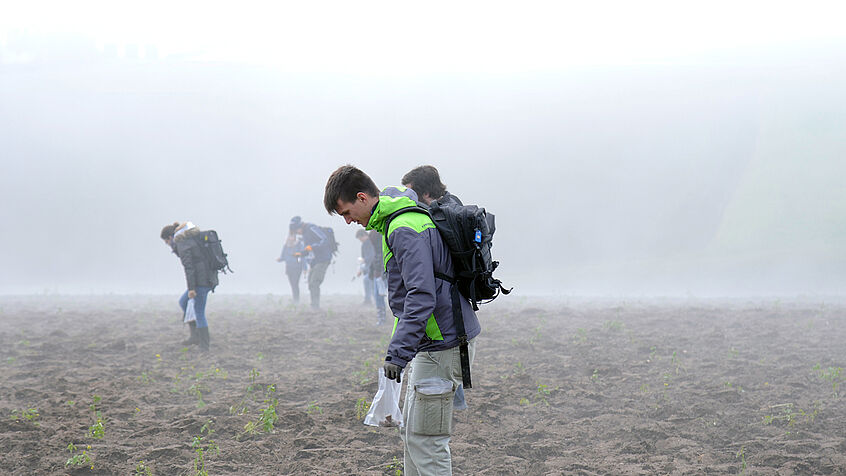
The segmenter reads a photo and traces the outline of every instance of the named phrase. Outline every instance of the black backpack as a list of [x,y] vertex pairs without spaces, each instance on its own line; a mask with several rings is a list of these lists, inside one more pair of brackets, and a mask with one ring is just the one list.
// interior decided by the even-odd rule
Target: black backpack
[[430,216],[451,255],[455,276],[439,276],[457,285],[460,293],[472,303],[474,310],[478,310],[478,305],[491,301],[501,294],[509,294],[511,290],[504,287],[499,279],[493,278],[493,273],[500,263],[492,259],[491,250],[495,226],[494,215],[474,205],[460,205],[456,203],[442,203],[432,200],[428,210],[419,206],[402,209],[390,215],[386,221],[386,231],[394,218],[402,213],[411,212],[425,213]]
[[229,266],[227,255],[223,250],[221,243],[215,230],[207,230],[199,232],[195,237],[202,250],[206,260],[213,271],[222,271],[225,275],[227,272],[233,272]]
[[513,290],[504,288],[499,280],[491,276],[499,263],[491,258],[492,237],[495,231],[494,215],[477,206],[433,201],[428,209],[418,206],[401,209],[388,216],[385,227],[386,235],[392,221],[396,216],[408,212],[426,213],[432,220],[449,251],[453,262],[454,276],[448,276],[436,271],[435,276],[453,284],[451,297],[453,313],[459,342],[460,360],[462,371],[462,382],[465,389],[472,388],[469,360],[468,342],[463,320],[459,294],[471,301],[474,310],[478,310],[478,304],[491,301],[501,293],[508,294]]
[[328,246],[330,250],[332,255],[337,255],[339,247],[339,243],[335,239],[334,230],[330,227],[319,227],[322,231],[326,233],[328,242]]

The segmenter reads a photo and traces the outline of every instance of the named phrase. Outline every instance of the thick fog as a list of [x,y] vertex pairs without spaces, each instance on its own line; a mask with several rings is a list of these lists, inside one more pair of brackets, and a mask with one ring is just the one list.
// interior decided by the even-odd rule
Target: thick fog
[[[218,293],[290,293],[282,264],[277,262],[291,216],[334,228],[341,250],[324,283],[325,293],[360,293],[361,282],[353,280],[361,244],[353,237],[357,228],[322,209],[323,189],[328,175],[341,164],[353,164],[368,172],[380,187],[397,184],[404,173],[420,164],[435,164],[448,188],[466,203],[478,204],[496,215],[495,258],[502,262],[497,275],[521,294],[645,296],[831,295],[846,290],[846,41],[841,37],[720,46],[658,61],[547,62],[508,68],[509,53],[498,68],[425,67],[390,69],[390,57],[378,68],[295,68],[229,57],[217,60],[167,53],[162,46],[100,42],[82,30],[55,34],[9,27],[0,39],[0,202],[1,293],[182,293],[185,284],[180,263],[158,237],[163,225],[186,220],[218,231],[235,274],[222,276]],[[496,54],[479,45],[488,61]],[[413,64],[417,49],[401,62]]]

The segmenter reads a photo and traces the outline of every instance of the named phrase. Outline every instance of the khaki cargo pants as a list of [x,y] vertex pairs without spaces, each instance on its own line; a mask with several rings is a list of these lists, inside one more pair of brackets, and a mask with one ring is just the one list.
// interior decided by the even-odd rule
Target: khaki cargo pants
[[[407,385],[403,416],[405,425],[400,431],[404,444],[404,476],[452,475],[451,456],[449,445],[452,423],[452,405],[455,391],[462,382],[459,346],[442,351],[418,353],[410,363],[405,374]],[[439,395],[428,395],[418,390],[421,381],[428,381],[433,378],[439,378],[452,382],[451,388]],[[475,351],[475,338],[468,343],[471,369]]]

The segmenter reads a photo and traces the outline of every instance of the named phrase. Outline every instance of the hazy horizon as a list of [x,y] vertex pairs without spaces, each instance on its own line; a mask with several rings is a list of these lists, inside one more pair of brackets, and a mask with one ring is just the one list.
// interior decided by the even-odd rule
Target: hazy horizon
[[[431,47],[391,26],[396,42],[372,51],[351,48],[380,40],[373,32],[342,45],[348,25],[336,32],[337,50],[328,42],[303,47],[241,30],[231,41],[206,33],[211,46],[150,38],[120,38],[115,31],[38,25],[32,12],[25,23],[0,22],[0,216],[6,269],[0,276],[0,294],[180,293],[186,285],[180,263],[157,237],[162,225],[187,220],[219,232],[235,273],[222,277],[218,293],[290,293],[282,264],[276,263],[291,215],[334,229],[341,250],[324,283],[324,293],[358,294],[362,283],[352,280],[360,246],[353,227],[322,209],[322,191],[329,173],[347,162],[361,167],[382,187],[398,183],[403,173],[420,164],[435,164],[451,192],[496,214],[495,258],[502,263],[497,275],[519,295],[669,296],[842,295],[846,285],[846,188],[841,183],[846,171],[846,38],[826,21],[818,34],[808,27],[794,38],[775,35],[773,25],[747,37],[736,26],[732,42],[703,35],[686,40],[677,24],[678,45],[656,33],[610,55],[631,29],[579,53],[571,38],[547,33],[520,38],[510,50],[492,25],[479,26],[490,43],[472,41],[473,26],[447,28],[456,52],[443,40]],[[413,46],[406,56],[396,57],[403,44]],[[280,58],[263,61],[277,49]]]

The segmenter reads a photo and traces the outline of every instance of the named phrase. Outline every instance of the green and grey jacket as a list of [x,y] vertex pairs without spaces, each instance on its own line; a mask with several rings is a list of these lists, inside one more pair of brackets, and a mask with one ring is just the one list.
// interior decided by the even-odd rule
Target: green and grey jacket
[[[382,234],[383,260],[387,276],[389,305],[395,317],[393,336],[388,348],[386,360],[404,368],[418,352],[438,351],[456,347],[459,343],[452,312],[451,285],[448,281],[434,277],[436,272],[453,276],[453,264],[448,250],[434,224],[428,215],[412,212],[397,215],[390,224],[390,230],[385,229],[387,217],[401,209],[416,206],[416,196],[413,191],[404,187],[387,187],[380,195],[378,204],[373,209],[367,229],[374,229]],[[480,334],[480,324],[469,302],[462,298],[461,303],[465,329],[468,340]]]

